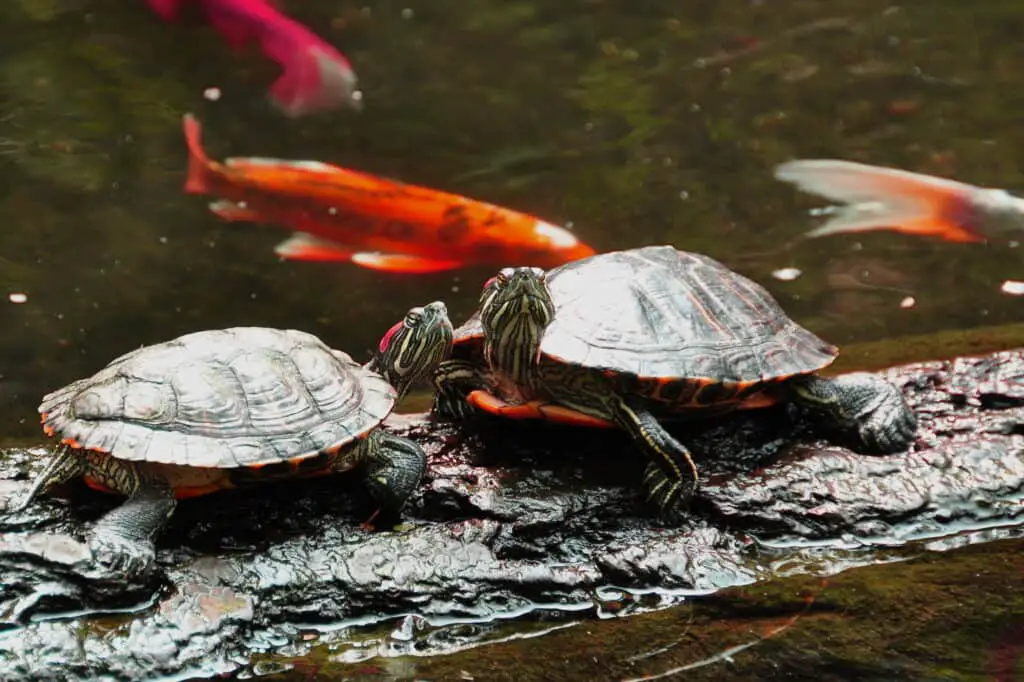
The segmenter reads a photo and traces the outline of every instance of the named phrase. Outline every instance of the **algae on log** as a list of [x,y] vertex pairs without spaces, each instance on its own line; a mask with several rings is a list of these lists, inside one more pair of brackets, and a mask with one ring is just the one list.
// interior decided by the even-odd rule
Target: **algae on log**
[[[0,675],[6,679],[59,676],[82,680],[100,673],[135,679],[196,669],[211,672],[243,669],[271,650],[277,662],[305,654],[317,640],[329,647],[331,660],[350,661],[382,655],[452,649],[503,634],[498,621],[528,614],[536,621],[566,621],[588,614],[660,609],[692,596],[761,583],[781,574],[833,575],[845,569],[1016,534],[1024,508],[1024,350],[906,366],[882,373],[903,388],[922,425],[911,451],[893,456],[863,456],[822,440],[796,408],[784,407],[729,417],[686,430],[705,480],[686,525],[668,529],[652,520],[638,490],[643,463],[623,434],[538,425],[483,424],[466,431],[416,415],[394,416],[389,427],[423,442],[432,457],[428,479],[407,513],[407,525],[386,531],[362,531],[360,487],[345,476],[222,494],[183,503],[159,543],[162,584],[129,586],[90,573],[88,551],[79,539],[82,522],[115,501],[95,494],[75,494],[73,505],[50,498],[0,521],[0,614],[10,631],[0,634]],[[13,496],[44,462],[40,451],[13,450],[4,458],[2,493]],[[394,630],[371,646],[363,633],[375,626]]]

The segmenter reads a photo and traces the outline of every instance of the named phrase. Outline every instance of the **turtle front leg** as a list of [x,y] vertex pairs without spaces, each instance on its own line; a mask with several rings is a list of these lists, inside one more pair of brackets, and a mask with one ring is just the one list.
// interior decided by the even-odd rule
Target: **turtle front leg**
[[651,461],[644,473],[644,483],[648,500],[656,505],[662,518],[671,521],[678,521],[679,513],[689,502],[697,488],[699,478],[696,467],[687,448],[670,434],[664,428],[648,410],[639,406],[632,406],[619,399],[614,406],[613,412],[616,423],[630,434]]
[[28,507],[39,494],[79,476],[85,471],[85,463],[83,458],[70,447],[62,444],[44,469],[37,477],[19,502],[12,506],[8,511],[13,512],[21,511]]
[[911,443],[917,430],[917,418],[896,386],[874,375],[867,373],[853,373],[834,378],[826,378],[814,375],[793,379],[790,384],[795,401],[813,411],[826,416],[833,426],[844,432],[855,432],[862,446],[870,453],[887,454],[905,450]]
[[444,418],[456,420],[469,420],[480,413],[467,399],[470,393],[478,389],[491,390],[491,384],[485,370],[473,363],[465,360],[452,359],[441,362],[434,376],[434,385],[436,390],[433,408],[434,413]]
[[96,561],[111,570],[132,575],[144,575],[152,569],[155,561],[155,538],[166,525],[176,506],[173,490],[163,482],[144,478],[133,463],[107,457],[92,463],[88,473],[110,489],[129,494],[126,501],[100,518],[93,527],[89,545]]
[[365,464],[364,468],[366,483],[371,495],[380,507],[380,513],[389,516],[397,516],[420,485],[426,470],[426,455],[423,449],[413,441],[377,429],[366,440]]

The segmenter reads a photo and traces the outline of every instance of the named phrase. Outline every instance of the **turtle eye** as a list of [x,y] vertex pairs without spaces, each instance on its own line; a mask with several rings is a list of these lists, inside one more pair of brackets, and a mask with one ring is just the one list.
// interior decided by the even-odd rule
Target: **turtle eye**
[[404,322],[407,327],[413,327],[418,325],[422,319],[423,309],[421,308],[414,308],[409,311],[406,316]]
[[504,268],[498,272],[496,279],[499,284],[506,284],[515,272],[513,268]]
[[540,268],[534,267],[530,269],[531,271],[538,281],[542,283],[546,281],[546,274],[544,270]]

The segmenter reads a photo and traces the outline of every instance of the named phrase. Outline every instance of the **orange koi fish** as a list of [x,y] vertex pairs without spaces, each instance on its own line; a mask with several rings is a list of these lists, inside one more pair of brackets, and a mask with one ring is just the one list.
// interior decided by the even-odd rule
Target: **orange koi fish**
[[184,131],[189,153],[186,193],[219,196],[209,209],[225,220],[275,223],[296,233],[276,247],[275,252],[285,259],[350,262],[374,270],[408,273],[440,272],[470,265],[522,263],[548,268],[595,254],[595,250],[578,240],[570,231],[525,214],[457,195],[403,183],[315,161],[291,161],[263,158],[228,158],[222,163],[209,160],[201,144],[201,124],[191,115],[184,116]]
[[845,233],[884,230],[937,237],[950,242],[983,242],[1009,232],[1024,230],[1024,199],[1012,196],[1004,190],[979,187],[957,181],[885,167],[881,167],[840,160],[792,160],[777,166],[774,174],[777,179],[793,184],[800,189],[843,204],[825,224],[806,233],[811,237]]

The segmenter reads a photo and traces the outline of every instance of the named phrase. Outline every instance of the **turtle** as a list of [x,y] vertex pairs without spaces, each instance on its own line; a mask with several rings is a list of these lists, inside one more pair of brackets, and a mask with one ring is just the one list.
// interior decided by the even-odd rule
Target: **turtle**
[[756,408],[789,401],[811,409],[818,420],[855,434],[861,452],[895,453],[909,447],[917,427],[917,418],[896,386],[869,373],[852,373],[830,379],[817,374],[836,359],[839,349],[793,321],[764,287],[707,256],[658,245],[603,253],[564,264],[549,271],[529,266],[503,268],[483,285],[478,311],[456,330],[452,355],[435,373],[434,413],[446,419],[465,419],[484,414],[626,430],[649,461],[643,476],[648,499],[666,520],[678,519],[697,488],[698,472],[686,446],[665,430],[661,420],[699,418],[733,410]]
[[94,489],[128,496],[125,502],[98,519],[88,541],[94,559],[111,570],[147,574],[155,556],[154,540],[169,519],[179,500],[246,485],[360,469],[379,512],[399,514],[425,473],[426,457],[419,444],[377,428],[412,384],[428,377],[451,350],[453,328],[443,301],[413,308],[383,336],[366,366],[305,331],[259,327],[236,327],[195,332],[124,354],[95,374],[46,395],[39,406],[44,433],[59,440],[58,452],[33,482],[17,509],[26,508],[38,494],[79,475]]

